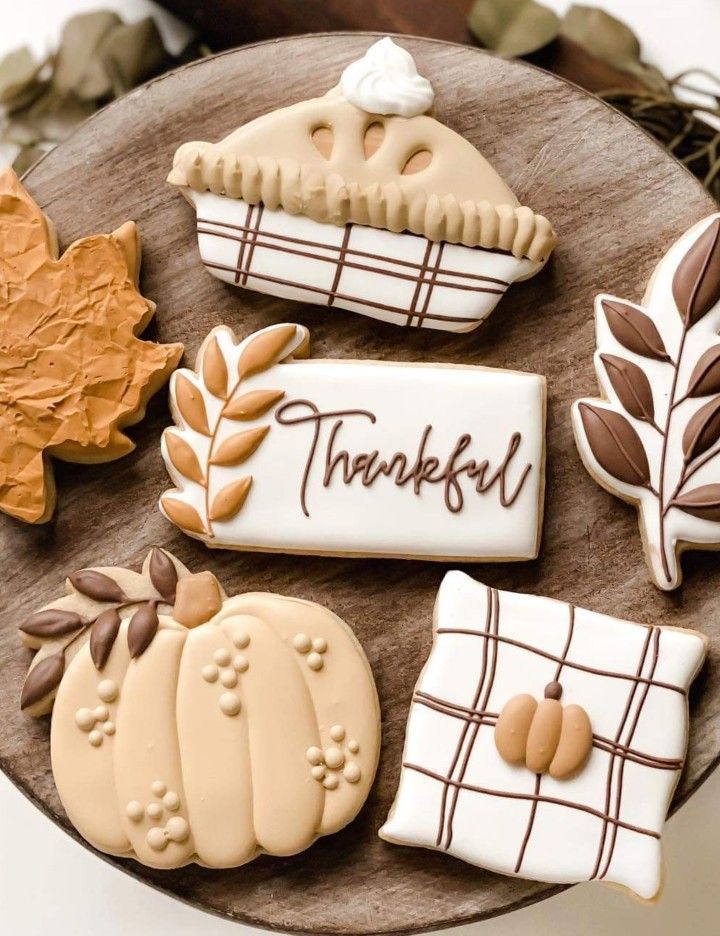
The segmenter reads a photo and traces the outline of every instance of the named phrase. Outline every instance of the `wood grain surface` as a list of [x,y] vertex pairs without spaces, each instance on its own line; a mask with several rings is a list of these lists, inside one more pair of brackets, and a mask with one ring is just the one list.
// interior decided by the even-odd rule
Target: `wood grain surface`
[[[698,627],[711,637],[710,659],[693,691],[690,748],[675,807],[697,787],[720,758],[720,676],[717,659],[720,630],[720,557],[716,554],[685,555],[685,587],[675,595],[662,594],[648,581],[634,510],[599,489],[582,468],[570,434],[569,402],[597,390],[591,360],[594,344],[592,297],[601,290],[639,301],[654,265],[677,236],[715,207],[692,176],[626,119],[574,87],[526,65],[501,61],[474,49],[423,39],[403,40],[437,90],[437,114],[481,149],[526,203],[552,218],[561,239],[554,259],[540,276],[513,287],[483,328],[467,336],[404,330],[345,312],[303,306],[227,287],[204,271],[198,259],[192,209],[165,181],[176,145],[191,139],[214,140],[269,109],[323,92],[335,83],[343,66],[370,45],[368,34],[301,37],[253,46],[196,63],[136,91],[97,115],[28,174],[27,186],[57,225],[62,244],[135,218],[144,239],[143,290],[159,304],[153,333],[165,341],[184,341],[190,363],[209,328],[224,322],[243,334],[275,322],[295,320],[309,327],[317,356],[478,363],[543,372],[549,380],[548,481],[543,548],[537,562],[467,568],[471,574],[494,586],[558,597],[595,610],[645,622]],[[133,434],[138,450],[114,465],[56,465],[60,504],[52,523],[34,528],[0,517],[3,593],[0,632],[0,765],[26,794],[69,832],[50,773],[47,719],[35,722],[20,713],[17,699],[31,654],[21,648],[16,629],[26,615],[58,594],[64,574],[85,566],[111,564],[138,567],[151,544],[165,545],[194,570],[213,569],[230,593],[258,589],[295,595],[328,605],[354,628],[371,660],[382,704],[384,743],[378,780],[363,812],[349,828],[291,859],[262,858],[240,869],[215,872],[193,866],[168,874],[118,860],[117,866],[191,903],[248,923],[294,931],[356,934],[418,931],[488,917],[533,902],[560,889],[478,870],[444,855],[386,845],[376,835],[396,790],[408,702],[431,643],[431,606],[446,567],[414,561],[361,561],[211,552],[164,521],[155,504],[167,481],[158,446],[161,429],[170,422],[163,392]]]

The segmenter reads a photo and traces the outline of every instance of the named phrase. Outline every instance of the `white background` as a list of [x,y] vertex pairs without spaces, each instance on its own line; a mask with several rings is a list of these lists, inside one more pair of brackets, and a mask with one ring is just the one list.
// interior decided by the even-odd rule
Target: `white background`
[[[256,931],[202,913],[142,885],[97,858],[66,836],[24,799],[0,773],[0,936],[79,936],[86,933],[95,936],[247,936]],[[457,936],[624,936],[685,936],[715,936],[720,930],[720,913],[717,900],[720,863],[720,772],[716,772],[669,824],[665,838],[668,881],[661,901],[650,908],[602,885],[582,885],[535,906],[486,923],[457,928]],[[719,71],[720,5],[716,0],[589,0],[624,19],[642,37],[645,56],[669,75],[695,65]],[[56,39],[62,22],[74,12],[102,7],[116,9],[131,20],[151,11],[156,13],[167,44],[177,52],[188,34],[184,27],[144,0],[4,0],[0,33],[0,55],[19,44],[28,43],[40,54]],[[567,0],[543,0],[560,11],[569,6]]]

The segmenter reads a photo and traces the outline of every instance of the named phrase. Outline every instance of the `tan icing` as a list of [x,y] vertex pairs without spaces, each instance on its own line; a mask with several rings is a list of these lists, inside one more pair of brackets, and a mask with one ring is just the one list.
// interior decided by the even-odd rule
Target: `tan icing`
[[89,842],[102,851],[118,855],[130,851],[130,841],[119,809],[113,766],[117,736],[106,738],[99,747],[89,744],[89,735],[76,724],[75,714],[80,708],[94,709],[100,702],[97,692],[98,684],[110,679],[119,687],[118,701],[106,705],[115,724],[124,688],[124,679],[130,660],[127,644],[127,619],[121,625],[120,632],[101,675],[93,665],[87,642],[69,664],[56,696],[51,729],[51,757],[53,774],[61,801],[72,823]]
[[324,799],[322,791],[308,781],[305,754],[307,747],[318,742],[319,738],[312,698],[294,660],[272,627],[252,615],[226,617],[224,608],[222,629],[230,639],[238,629],[250,636],[250,642],[246,652],[250,664],[242,679],[244,710],[243,717],[247,718],[252,776],[255,833],[261,849],[280,855],[293,854],[307,847],[316,837],[323,811]]
[[[367,114],[335,92],[271,112],[243,126],[218,143],[190,142],[178,148],[168,182],[199,191],[205,190],[307,216],[317,221],[341,225],[349,222],[398,231],[407,230],[433,240],[504,249],[536,261],[545,261],[555,245],[555,234],[546,218],[520,206],[514,194],[474,146],[454,131],[428,115],[381,117]],[[331,150],[325,133],[321,152],[312,133],[321,126],[329,129],[333,137]],[[418,152],[430,154],[411,163]],[[410,172],[402,174],[410,161]]]
[[[188,631],[175,625],[160,629],[150,645],[128,668],[118,712],[114,767],[117,790],[116,812],[121,813],[128,802],[137,801],[147,805],[152,799],[152,784],[159,779],[180,797],[181,805],[179,814],[187,818],[176,725],[176,693],[180,659]],[[182,842],[169,842],[163,850],[152,848],[147,839],[148,831],[160,825],[148,818],[137,824],[123,815],[126,833],[139,860],[153,867],[176,867],[189,861],[194,851],[191,836]]]
[[556,750],[560,738],[563,716],[562,704],[558,700],[545,698],[539,703],[531,724],[527,738],[526,755],[526,765],[533,773],[545,773],[548,769]]
[[[198,861],[213,867],[230,867],[250,861],[258,851],[253,821],[253,792],[250,768],[247,717],[226,717],[219,709],[218,700],[223,690],[218,679],[208,683],[201,673],[205,666],[219,667],[211,660],[218,649],[234,649],[220,627],[208,626],[191,631],[187,639],[180,670],[178,686],[177,725],[188,814],[192,826]],[[221,769],[209,769],[209,765],[220,764]],[[236,691],[242,694],[242,685]]]
[[212,618],[222,608],[222,598],[219,584],[215,576],[209,570],[193,575],[188,575],[178,581],[173,616],[178,623],[190,629],[196,627]]
[[531,725],[538,706],[537,701],[530,694],[520,694],[511,698],[503,707],[495,727],[494,738],[497,750],[501,757],[507,762],[514,765],[521,765],[525,763],[526,747]]
[[548,770],[549,774],[556,779],[564,779],[576,773],[585,763],[591,751],[593,738],[591,724],[585,709],[578,705],[572,704],[564,707],[560,735],[556,751]]
[[[375,775],[379,753],[380,731],[379,703],[369,667],[353,633],[339,618],[327,609],[309,602],[262,593],[255,593],[231,598],[215,620],[224,622],[232,615],[247,614],[259,617],[273,628],[287,646],[291,658],[305,681],[312,698],[319,728],[320,739],[305,745],[302,750],[304,776],[310,778],[310,766],[306,757],[308,747],[317,746],[323,750],[337,746],[330,734],[331,727],[340,724],[344,726],[348,739],[358,742],[359,751],[351,757],[360,768],[361,776],[356,784],[343,782],[326,797],[322,820],[315,834],[330,834],[345,826],[356,814],[366,798]],[[298,634],[324,639],[327,644],[322,671],[316,672],[303,664],[305,657],[293,645]],[[250,661],[250,673],[253,668],[252,642],[246,653]]]
[[[349,627],[329,611],[313,603],[267,594],[250,594],[227,600],[220,588],[224,604],[216,619],[189,630],[161,611],[158,632],[142,655],[130,661],[127,643],[128,620],[135,608],[124,608],[122,624],[102,673],[95,668],[86,642],[72,655],[58,692],[52,730],[52,760],[59,794],[74,825],[93,845],[108,853],[133,856],[152,867],[174,868],[194,860],[213,867],[238,866],[263,850],[279,855],[295,853],[311,844],[317,836],[338,830],[352,820],[366,799],[377,765],[380,738],[379,707],[369,666]],[[146,561],[142,576],[125,570],[107,570],[130,596],[149,596]],[[178,571],[181,609],[184,589],[191,595],[198,581],[216,581],[209,572],[194,577],[172,557]],[[90,618],[106,605],[73,593],[71,606]],[[312,670],[307,661],[314,655],[324,662],[321,670]],[[318,752],[314,764],[307,761],[310,747]],[[228,696],[238,701],[237,707],[223,705]]]

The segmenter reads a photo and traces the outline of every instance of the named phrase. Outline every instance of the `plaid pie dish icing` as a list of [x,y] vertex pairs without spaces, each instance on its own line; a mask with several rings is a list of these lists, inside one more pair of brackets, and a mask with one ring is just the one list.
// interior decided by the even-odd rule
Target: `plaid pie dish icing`
[[[694,631],[630,623],[547,598],[497,591],[455,570],[443,579],[436,604],[433,647],[412,698],[398,793],[380,836],[392,843],[433,848],[496,872],[555,883],[599,880],[625,887],[645,900],[656,897],[661,887],[661,832],[686,753],[688,730],[687,691],[706,654],[706,638]],[[585,746],[572,774],[565,773],[555,755]],[[546,694],[525,723],[518,707],[541,697]],[[583,710],[592,732],[586,736],[577,710]],[[508,714],[514,719],[514,735],[500,729],[508,727]],[[535,744],[542,733],[547,744]],[[522,748],[513,759],[511,747]]]
[[492,167],[468,141],[429,115],[434,96],[430,83],[417,73],[412,57],[387,37],[371,47],[363,58],[347,67],[338,86],[326,94],[267,114],[243,126],[218,143],[190,142],[178,148],[168,182],[178,186],[196,210],[199,250],[206,269],[226,282],[274,295],[355,311],[390,323],[463,332],[473,329],[491,312],[511,283],[534,276],[548,259],[556,241],[550,221],[521,204]]

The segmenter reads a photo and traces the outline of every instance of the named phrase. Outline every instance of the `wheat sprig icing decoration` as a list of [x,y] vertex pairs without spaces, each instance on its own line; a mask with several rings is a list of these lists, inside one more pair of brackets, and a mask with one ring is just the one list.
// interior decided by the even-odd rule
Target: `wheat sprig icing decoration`
[[597,350],[595,364],[603,399],[579,400],[573,407],[573,426],[580,454],[589,472],[608,491],[638,507],[640,528],[651,573],[657,587],[669,591],[681,585],[680,553],[686,549],[720,549],[720,304],[720,214],[715,214],[691,228],[664,256],[651,279],[641,306],[603,294],[596,299]]
[[[199,351],[195,372],[181,370],[174,377],[171,386],[171,409],[177,426],[165,431],[162,443],[163,454],[176,489],[166,493],[160,500],[161,509],[167,518],[191,535],[206,537],[212,541],[214,523],[232,519],[242,508],[252,486],[252,475],[248,474],[229,482],[211,497],[210,477],[213,469],[239,466],[256,451],[270,430],[269,424],[243,429],[241,423],[263,417],[282,399],[284,392],[275,388],[244,390],[244,379],[268,369],[279,361],[289,357],[307,357],[309,338],[307,330],[294,324],[280,324],[261,330],[239,344],[231,330],[223,327],[212,330]],[[201,459],[186,439],[191,434],[200,443]],[[228,424],[232,425],[232,432],[227,433]]]

